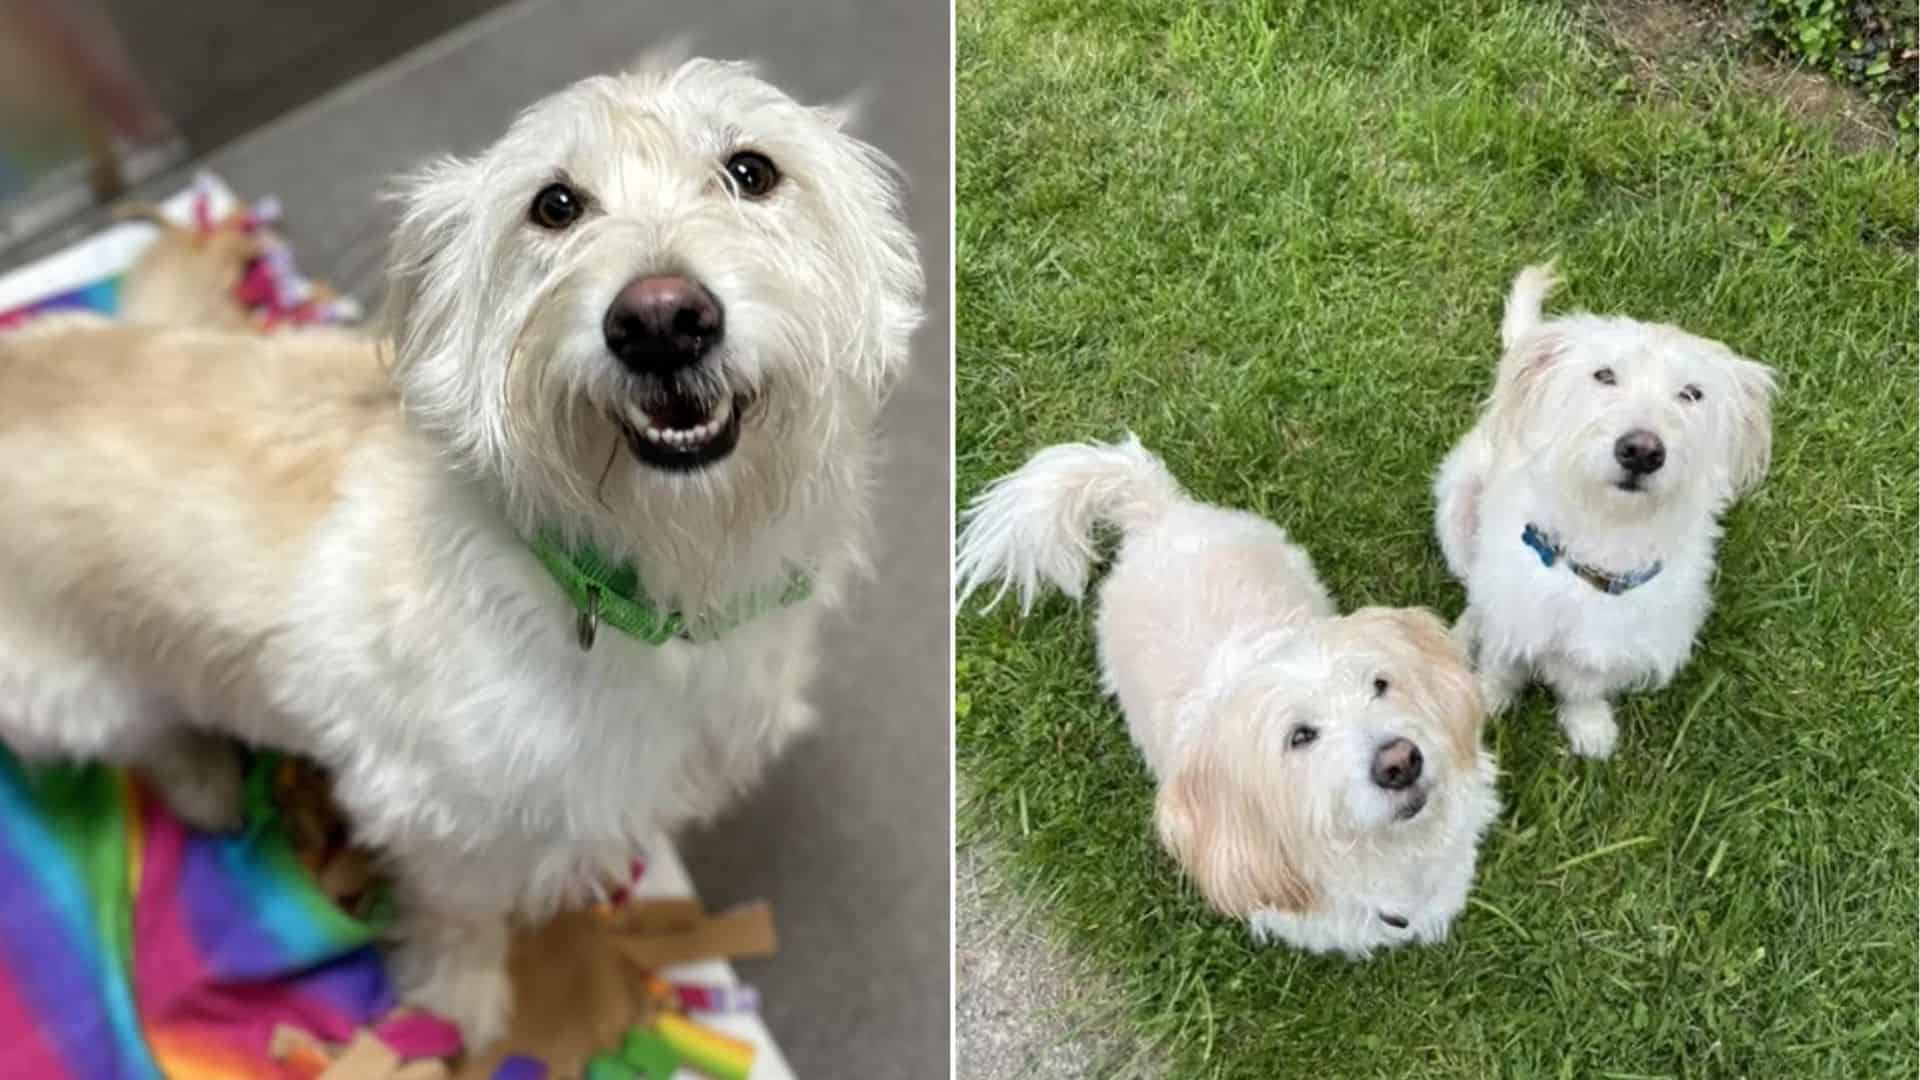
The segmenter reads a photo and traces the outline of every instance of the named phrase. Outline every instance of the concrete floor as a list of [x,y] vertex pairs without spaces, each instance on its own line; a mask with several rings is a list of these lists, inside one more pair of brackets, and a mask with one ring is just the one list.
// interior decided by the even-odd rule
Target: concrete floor
[[[867,89],[861,133],[895,157],[910,180],[909,205],[928,276],[929,319],[916,340],[914,363],[883,418],[891,458],[878,490],[879,577],[827,637],[825,675],[815,697],[824,719],[822,733],[784,759],[764,788],[713,829],[686,838],[681,846],[703,897],[713,905],[762,896],[772,900],[783,945],[776,958],[739,964],[742,976],[762,989],[766,1020],[800,1077],[932,1077],[948,1068],[950,722],[948,561],[951,437],[949,422],[949,6],[944,0],[770,5],[763,0],[530,0],[497,10],[214,152],[202,160],[245,196],[279,195],[302,268],[375,304],[391,210],[377,200],[391,177],[436,153],[480,148],[522,105],[581,76],[617,68],[662,38],[691,32],[697,52],[764,59],[773,78],[802,100],[827,101]],[[186,179],[177,175],[146,185],[142,195],[172,190]],[[47,237],[5,260],[20,261],[58,242]]]
[[965,1080],[1073,1080],[1092,1076],[1110,1080],[1157,1080],[1167,1073],[1158,1051],[1135,1033],[1123,999],[1113,986],[1049,931],[1041,899],[1021,894],[1001,869],[1006,854],[991,843],[982,842],[957,849],[954,1001],[955,1077]]

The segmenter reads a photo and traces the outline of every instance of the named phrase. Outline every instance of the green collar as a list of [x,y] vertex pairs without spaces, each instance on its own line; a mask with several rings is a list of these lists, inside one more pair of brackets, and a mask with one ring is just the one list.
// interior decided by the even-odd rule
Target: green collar
[[632,562],[614,563],[592,546],[567,547],[554,534],[543,532],[529,541],[529,547],[578,611],[577,636],[582,651],[592,649],[599,625],[605,623],[640,641],[657,646],[675,639],[696,640],[695,626],[700,639],[709,640],[764,613],[805,600],[811,593],[810,577],[796,569],[779,590],[747,595],[725,609],[690,618],[677,611],[660,609],[645,595]]

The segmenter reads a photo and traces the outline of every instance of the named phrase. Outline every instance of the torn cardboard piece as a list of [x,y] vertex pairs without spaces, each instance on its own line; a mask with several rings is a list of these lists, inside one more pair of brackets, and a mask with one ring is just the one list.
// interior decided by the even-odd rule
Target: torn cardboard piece
[[770,907],[765,901],[747,904],[710,916],[692,899],[641,899],[608,913],[584,912],[560,916],[544,927],[516,935],[509,960],[515,1006],[507,1037],[464,1062],[455,1074],[461,1080],[490,1080],[499,1064],[513,1055],[544,1061],[552,1078],[582,1076],[589,1061],[620,1045],[635,1027],[652,1024],[666,1007],[651,971],[692,961],[767,956],[778,947]]

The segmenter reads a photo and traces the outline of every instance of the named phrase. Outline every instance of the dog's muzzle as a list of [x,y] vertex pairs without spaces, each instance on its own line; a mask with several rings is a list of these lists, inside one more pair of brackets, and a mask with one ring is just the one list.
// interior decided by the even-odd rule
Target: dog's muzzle
[[702,283],[679,275],[655,275],[634,280],[615,297],[605,316],[603,332],[608,351],[645,388],[621,414],[614,416],[635,459],[668,470],[693,470],[726,458],[738,443],[742,413],[750,403],[745,395],[713,395],[687,389],[700,381],[683,377],[695,372],[724,337],[725,317],[721,304]]

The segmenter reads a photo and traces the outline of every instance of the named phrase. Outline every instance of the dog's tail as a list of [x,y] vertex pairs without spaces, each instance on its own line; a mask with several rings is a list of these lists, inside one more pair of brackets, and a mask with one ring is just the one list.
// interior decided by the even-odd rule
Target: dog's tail
[[1501,328],[1503,350],[1511,351],[1520,340],[1540,323],[1544,303],[1558,283],[1552,261],[1527,267],[1518,273],[1512,284],[1505,307]]
[[1082,595],[1095,554],[1092,535],[1096,525],[1108,522],[1130,532],[1150,525],[1186,496],[1161,461],[1129,433],[1119,444],[1064,443],[1038,451],[1022,468],[992,483],[969,507],[958,543],[956,579],[961,601],[996,579],[1000,584],[987,607],[1013,589],[1026,613],[1047,581],[1076,599]]

